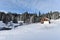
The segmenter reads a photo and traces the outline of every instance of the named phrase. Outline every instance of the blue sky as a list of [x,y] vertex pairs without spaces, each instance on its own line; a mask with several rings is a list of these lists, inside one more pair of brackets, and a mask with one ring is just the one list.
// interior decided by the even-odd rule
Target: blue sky
[[26,11],[34,13],[32,12],[39,12],[40,10],[41,13],[45,13],[51,11],[60,11],[60,0],[0,0],[0,11],[1,11],[11,12],[22,13]]

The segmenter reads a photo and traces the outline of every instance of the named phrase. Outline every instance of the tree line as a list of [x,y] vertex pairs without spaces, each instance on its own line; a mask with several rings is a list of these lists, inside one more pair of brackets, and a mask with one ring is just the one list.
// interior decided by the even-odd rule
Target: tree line
[[1,12],[0,13],[0,21],[3,21],[3,23],[8,24],[8,22],[13,21],[13,23],[17,23],[19,21],[24,21],[24,23],[31,23],[40,22],[41,18],[46,17],[50,19],[56,19],[60,18],[59,13],[60,15],[60,12],[56,11],[53,12],[51,11],[47,13],[44,13],[44,14],[39,11],[38,16],[37,13],[31,13],[25,12],[21,14],[8,12],[9,13]]

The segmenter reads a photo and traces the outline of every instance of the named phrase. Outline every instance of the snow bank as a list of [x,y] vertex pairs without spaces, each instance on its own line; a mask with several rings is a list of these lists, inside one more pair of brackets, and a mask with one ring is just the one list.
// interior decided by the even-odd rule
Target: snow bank
[[6,27],[6,26],[1,20],[0,23],[0,27]]
[[25,21],[18,21],[18,23],[23,23]]
[[48,24],[35,23],[27,25],[20,26],[15,29],[14,29],[7,31],[0,31],[0,40],[60,40],[60,20],[53,20],[55,21],[50,20],[54,23]]
[[49,21],[44,21],[44,24],[49,24]]

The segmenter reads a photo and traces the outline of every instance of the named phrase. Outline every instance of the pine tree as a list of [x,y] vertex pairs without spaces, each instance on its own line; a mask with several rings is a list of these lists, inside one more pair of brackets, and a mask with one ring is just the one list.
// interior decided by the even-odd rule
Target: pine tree
[[39,18],[41,16],[41,12],[39,10]]

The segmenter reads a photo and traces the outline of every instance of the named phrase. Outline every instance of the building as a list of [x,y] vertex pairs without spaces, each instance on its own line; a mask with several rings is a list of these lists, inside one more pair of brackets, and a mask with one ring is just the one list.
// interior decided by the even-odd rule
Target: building
[[59,14],[59,12],[53,12],[51,16],[51,19],[58,19],[59,17],[60,12]]

